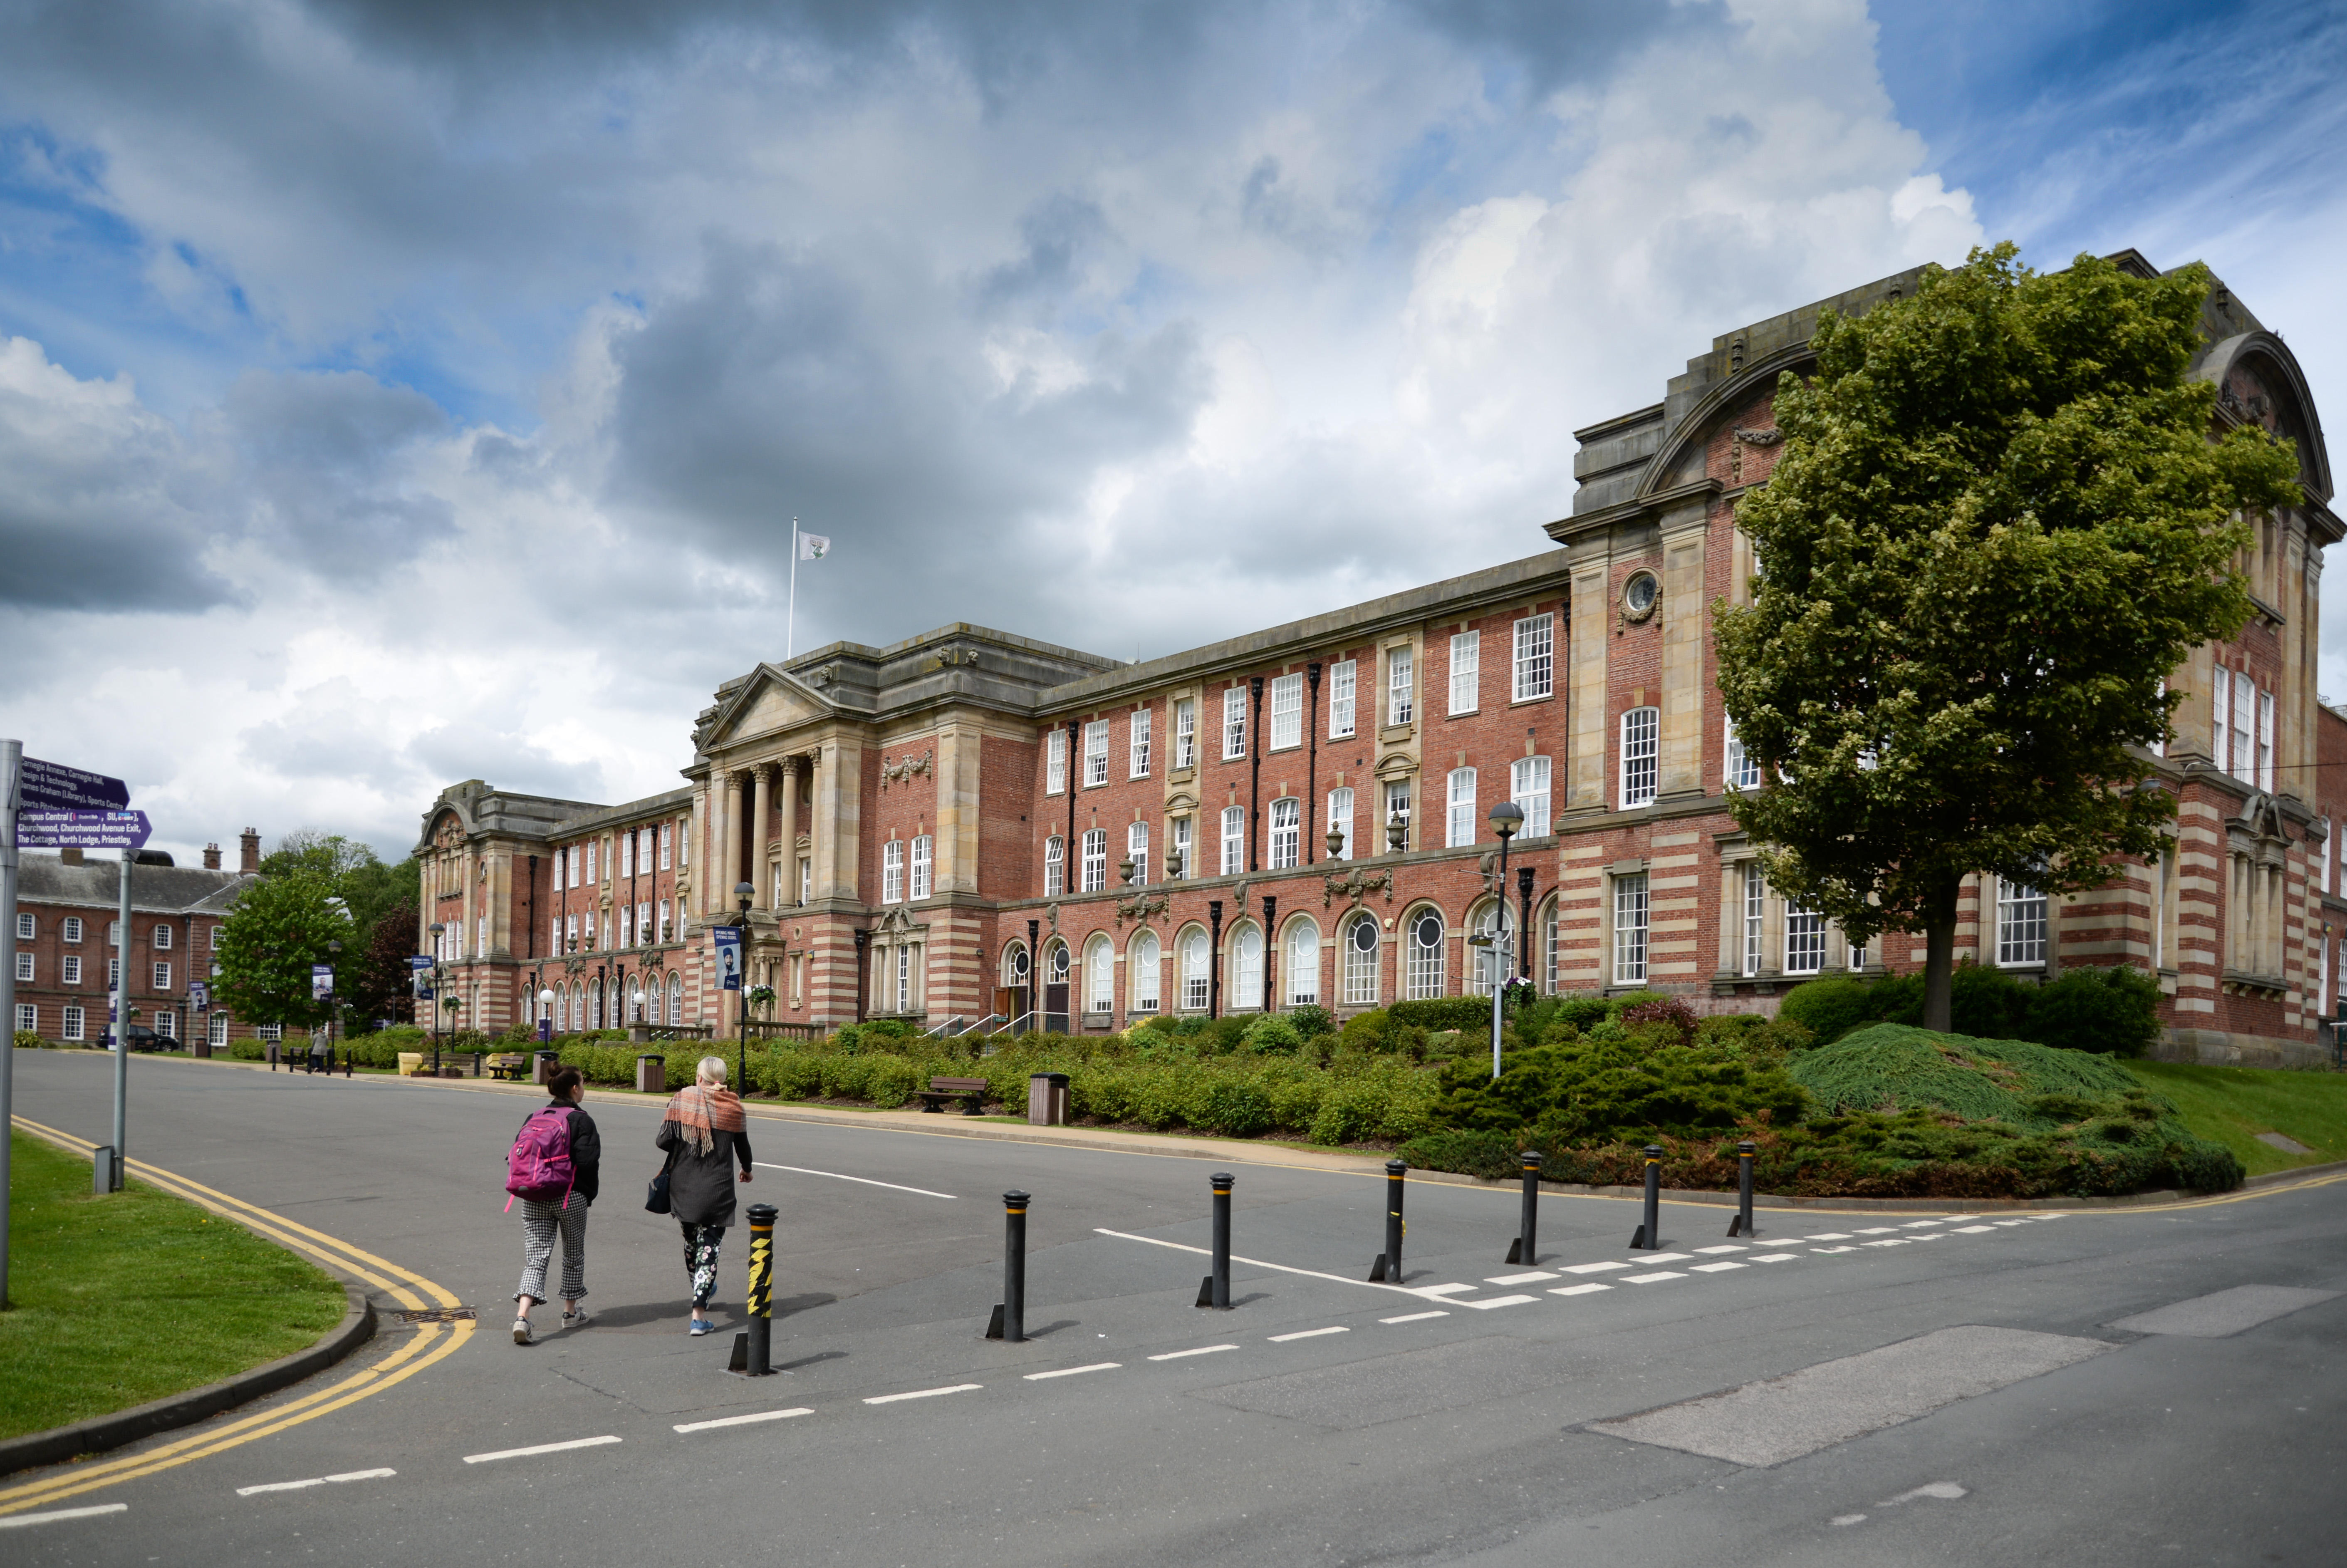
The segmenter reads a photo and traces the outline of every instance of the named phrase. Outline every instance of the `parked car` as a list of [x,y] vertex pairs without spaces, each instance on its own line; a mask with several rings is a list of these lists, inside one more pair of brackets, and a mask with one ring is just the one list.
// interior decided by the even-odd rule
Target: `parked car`
[[[170,1037],[159,1035],[149,1026],[132,1022],[124,1031],[125,1041],[130,1050],[149,1052],[174,1049],[179,1042]],[[101,1049],[113,1049],[113,1040],[110,1032],[102,1038]]]

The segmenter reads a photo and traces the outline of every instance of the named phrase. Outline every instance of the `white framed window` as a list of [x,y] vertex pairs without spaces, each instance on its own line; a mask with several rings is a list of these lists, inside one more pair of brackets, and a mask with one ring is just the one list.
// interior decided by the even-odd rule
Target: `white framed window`
[[1107,831],[1102,827],[1085,830],[1081,839],[1081,890],[1085,892],[1103,891],[1107,886]]
[[620,877],[633,876],[635,867],[635,835],[632,829],[620,834],[618,843],[620,862],[617,876]]
[[1860,942],[1851,941],[1847,944],[1848,967],[1854,974],[1865,970],[1867,960],[1867,946]]
[[1558,992],[1561,948],[1560,902],[1553,899],[1546,907],[1541,920],[1542,993],[1553,996]]
[[1407,851],[1411,845],[1410,827],[1411,822],[1411,787],[1409,780],[1394,780],[1388,783],[1385,793],[1386,818],[1383,826],[1389,828],[1398,819],[1402,828],[1402,848]]
[[1065,888],[1064,842],[1058,835],[1047,838],[1045,849],[1045,897],[1061,897]]
[[151,927],[150,934],[151,946],[158,950],[170,949],[173,945],[173,928],[168,925],[159,923]]
[[2048,903],[2045,893],[2025,885],[1999,877],[1996,884],[1997,962],[2001,965],[2042,965],[2046,959]]
[[20,950],[15,956],[15,979],[17,982],[29,983],[35,981],[35,954]]
[[582,885],[582,856],[584,850],[582,845],[574,844],[569,849],[569,885],[574,888]]
[[670,904],[668,899],[662,898],[656,901],[657,939],[663,944],[671,940]]
[[1146,707],[1133,712],[1129,727],[1129,777],[1138,779],[1149,776],[1152,767],[1152,735],[1153,712]]
[[1292,796],[1273,801],[1270,811],[1270,869],[1292,869],[1300,864],[1300,801]]
[[38,1032],[38,1008],[36,1004],[19,1003],[15,1005],[15,1028],[17,1031]]
[[674,826],[673,823],[663,823],[659,829],[659,869],[665,870],[671,869]]
[[119,948],[122,944],[121,924],[118,921],[108,921],[107,931],[107,944],[112,948]]
[[2256,687],[2247,674],[2234,671],[2231,676],[2233,691],[2233,754],[2229,770],[2240,782],[2254,784]]
[[1553,616],[1545,612],[1514,621],[1513,630],[1512,701],[1521,702],[1550,697],[1553,691]]
[[913,962],[915,950],[913,944],[899,944],[895,948],[895,985],[896,1010],[901,1014],[914,1009]]
[[81,981],[81,969],[82,960],[78,956],[67,955],[61,958],[61,983],[67,985],[79,985]]
[[1379,934],[1377,917],[1365,913],[1356,917],[1346,928],[1342,942],[1344,1005],[1350,1007],[1376,1006],[1379,996]]
[[1762,783],[1759,764],[1747,753],[1737,735],[1733,718],[1725,719],[1724,784],[1726,789],[1738,791],[1758,789]]
[[214,925],[209,928],[209,946],[211,950],[218,951],[222,944],[223,926]]
[[36,938],[36,916],[28,912],[19,912],[16,917],[16,938],[21,940],[31,940]]
[[1445,968],[1445,926],[1440,912],[1422,907],[1409,916],[1405,927],[1405,995],[1408,999],[1427,999],[1446,995]]
[[1172,852],[1178,859],[1178,869],[1169,861],[1169,876],[1177,876],[1183,879],[1194,878],[1198,875],[1193,853],[1193,818],[1186,815],[1171,820]]
[[1319,932],[1316,923],[1307,918],[1296,921],[1287,930],[1283,965],[1287,1006],[1317,1005],[1319,999]]
[[1817,974],[1822,970],[1825,947],[1825,921],[1821,915],[1788,899],[1785,912],[1785,954],[1784,971],[1788,974]]
[[625,906],[621,906],[620,913],[620,946],[623,948],[633,945],[635,922],[632,910]]
[[577,914],[571,914],[566,917],[567,932],[569,940],[575,943],[579,936],[579,922]]
[[1341,835],[1341,844],[1334,858],[1340,860],[1350,860],[1356,857],[1357,848],[1354,839],[1354,790],[1348,785],[1330,791],[1327,800],[1327,822],[1325,831]]
[[1524,814],[1519,834],[1524,839],[1549,835],[1553,822],[1551,811],[1551,759],[1543,755],[1520,758],[1511,764],[1511,799]]
[[910,881],[909,897],[916,900],[932,897],[934,874],[933,835],[920,835],[910,840]]
[[1647,977],[1649,922],[1649,875],[1641,872],[1616,876],[1614,883],[1614,979],[1615,984],[1643,984]]
[[1232,979],[1226,994],[1226,1010],[1262,1010],[1265,1001],[1265,942],[1261,928],[1250,921],[1242,923],[1231,937]]
[[488,955],[489,944],[487,927],[487,922],[486,917],[477,917],[475,923],[475,958],[485,958]]
[[1765,878],[1758,863],[1747,863],[1742,867],[1741,905],[1742,920],[1740,971],[1745,976],[1758,976],[1763,963],[1766,886]]
[[121,959],[118,957],[108,958],[107,989],[111,993],[118,991],[121,988]]
[[1062,794],[1067,786],[1067,733],[1055,723],[1046,735],[1046,795]]
[[1620,721],[1620,809],[1628,809],[1652,804],[1657,794],[1659,710],[1650,706],[1625,711]]
[[557,848],[552,857],[552,891],[562,892],[565,887],[565,873],[567,856],[562,849]]
[[1446,845],[1450,847],[1470,846],[1476,843],[1477,774],[1473,767],[1453,769],[1447,777],[1448,810],[1446,830]]
[[1388,725],[1402,725],[1411,722],[1414,711],[1414,663],[1411,648],[1405,646],[1389,650],[1387,656],[1387,682]]
[[586,879],[590,886],[600,880],[597,874],[597,856],[598,844],[590,841],[586,846]]
[[1087,944],[1085,951],[1086,999],[1085,1011],[1095,1014],[1113,1012],[1114,1004],[1114,967],[1112,944],[1105,935],[1094,935]]
[[2328,894],[2333,890],[2333,867],[2337,860],[2336,822],[2327,816],[2324,820],[2325,833],[2320,861],[2320,891]]
[[67,917],[63,919],[61,934],[63,941],[69,944],[78,944],[83,940],[84,922],[79,917]]
[[152,1027],[159,1037],[169,1039],[177,1039],[177,1013],[171,1009],[159,1009],[151,1015]]
[[602,948],[609,949],[612,945],[612,916],[607,911],[602,917],[600,938]]
[[688,866],[690,863],[691,827],[689,819],[682,819],[677,823],[676,849],[676,865],[680,869]]
[[1303,740],[1303,711],[1305,677],[1300,673],[1275,676],[1269,682],[1270,710],[1269,750],[1277,750],[1302,745]]
[[1184,698],[1174,703],[1174,753],[1172,765],[1177,769],[1194,768],[1196,762],[1196,702],[1193,699]]
[[1110,723],[1107,720],[1087,722],[1084,728],[1084,787],[1097,787],[1106,784],[1109,775]]
[[1211,1005],[1211,954],[1207,932],[1193,927],[1183,936],[1181,948],[1182,1006],[1185,1010],[1203,1011]]
[[1246,756],[1247,692],[1245,686],[1231,686],[1224,692],[1222,734],[1223,745],[1222,755],[1225,761]]
[[1145,928],[1136,934],[1128,950],[1128,976],[1131,997],[1130,1010],[1135,1013],[1154,1014],[1160,1010],[1162,972],[1160,942],[1154,933]]
[[1480,678],[1480,630],[1470,630],[1453,635],[1450,639],[1450,655],[1449,712],[1454,715],[1476,712],[1479,707]]
[[1235,805],[1225,808],[1222,815],[1220,868],[1221,875],[1235,875],[1245,870],[1245,829],[1244,809]]
[[2275,699],[2270,692],[2261,692],[2258,697],[2256,748],[2256,787],[2270,794],[2274,789]]
[[229,1044],[230,1015],[215,1009],[210,1014],[207,1025],[207,1035],[210,1044],[216,1048]]
[[637,925],[637,940],[640,945],[651,945],[655,938],[652,924],[652,907],[649,901],[638,903],[636,907]]
[[77,1005],[66,1005],[60,1008],[61,1020],[61,1036],[65,1040],[78,1041],[85,1040],[85,1009]]
[[1332,663],[1328,670],[1328,736],[1333,739],[1352,737],[1356,731],[1356,696],[1357,665],[1354,660],[1348,659]]
[[804,905],[812,901],[812,857],[800,858],[797,864],[798,873],[798,903]]
[[1126,856],[1133,864],[1133,886],[1147,886],[1149,880],[1149,861],[1150,830],[1145,823],[1137,821],[1128,825]]

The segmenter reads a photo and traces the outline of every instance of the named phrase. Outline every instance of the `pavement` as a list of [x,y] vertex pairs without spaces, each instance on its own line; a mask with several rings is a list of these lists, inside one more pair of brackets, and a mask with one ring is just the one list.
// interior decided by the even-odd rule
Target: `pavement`
[[[1759,1236],[1729,1242],[1719,1207],[1665,1204],[1662,1255],[1627,1252],[1634,1201],[1544,1194],[1536,1267],[1505,1266],[1516,1190],[1413,1182],[1403,1286],[1365,1281],[1382,1240],[1383,1175],[1345,1164],[1235,1160],[1232,1311],[1198,1310],[1212,1163],[1174,1152],[950,1135],[904,1125],[753,1116],[756,1179],[740,1195],[778,1205],[774,1378],[727,1374],[747,1233],[728,1234],[715,1336],[688,1338],[685,1269],[674,1225],[642,1211],[657,1102],[599,1100],[605,1184],[588,1226],[591,1324],[519,1348],[507,1336],[521,1227],[503,1208],[503,1152],[532,1101],[425,1081],[272,1075],[165,1058],[132,1061],[128,1153],[325,1257],[374,1293],[386,1332],[345,1367],[215,1421],[91,1462],[0,1479],[0,1557],[11,1563],[257,1561],[597,1563],[2337,1563],[2330,1496],[2347,1407],[2347,1181],[2335,1174],[2209,1202],[2081,1213],[1762,1213]],[[106,1136],[108,1061],[97,1053],[16,1052],[18,1114],[74,1137]],[[1030,1191],[1027,1343],[980,1337],[1001,1284],[1002,1192]]]

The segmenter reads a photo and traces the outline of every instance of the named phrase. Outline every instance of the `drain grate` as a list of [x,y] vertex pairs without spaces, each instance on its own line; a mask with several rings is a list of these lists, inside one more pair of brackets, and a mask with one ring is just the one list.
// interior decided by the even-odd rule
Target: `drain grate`
[[402,1321],[408,1324],[442,1323],[475,1320],[477,1314],[471,1307],[400,1310],[395,1315]]

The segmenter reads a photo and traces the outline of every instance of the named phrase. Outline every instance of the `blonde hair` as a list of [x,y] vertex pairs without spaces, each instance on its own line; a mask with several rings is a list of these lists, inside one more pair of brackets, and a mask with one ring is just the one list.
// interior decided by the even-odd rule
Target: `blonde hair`
[[723,1086],[726,1081],[728,1074],[727,1063],[723,1058],[714,1055],[702,1058],[697,1066],[696,1071],[698,1079]]

